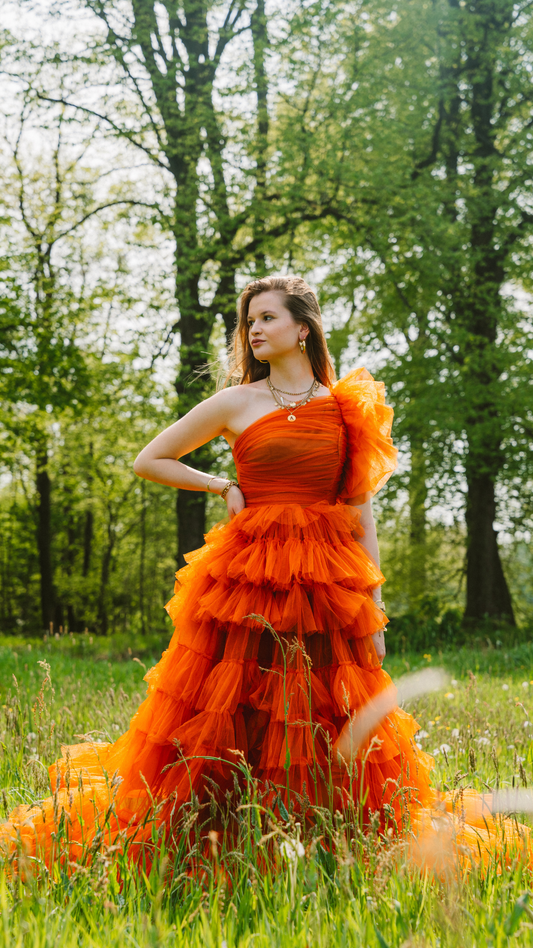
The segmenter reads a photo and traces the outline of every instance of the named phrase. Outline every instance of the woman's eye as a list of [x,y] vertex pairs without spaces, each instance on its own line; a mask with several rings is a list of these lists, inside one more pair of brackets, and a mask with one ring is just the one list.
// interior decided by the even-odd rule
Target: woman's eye
[[[264,321],[271,320],[275,317],[270,315],[266,315],[260,318]],[[248,323],[248,327],[250,330],[253,326],[255,322],[255,320],[249,320]]]

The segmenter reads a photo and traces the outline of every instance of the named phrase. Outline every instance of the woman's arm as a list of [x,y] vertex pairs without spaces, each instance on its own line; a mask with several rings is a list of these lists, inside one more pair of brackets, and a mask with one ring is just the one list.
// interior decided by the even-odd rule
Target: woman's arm
[[[378,567],[380,566],[379,548],[375,523],[372,510],[371,500],[369,500],[361,505],[356,505],[347,501],[347,505],[360,512],[360,524],[364,531],[364,537],[357,536],[356,539],[368,552]],[[372,635],[372,639],[375,647],[378,659],[381,663],[384,660],[386,653],[384,630],[380,630]],[[373,588],[372,595],[375,602],[379,602],[381,598],[381,586]]]
[[[207,491],[220,494],[227,483],[226,477],[213,477],[212,473],[198,471],[178,460],[211,440],[228,432],[233,418],[239,407],[240,395],[235,389],[226,389],[198,404],[189,413],[158,435],[140,452],[134,463],[134,470],[137,475],[151,481],[186,490]],[[245,499],[239,488],[231,487],[226,496],[228,511],[232,517],[245,507]]]

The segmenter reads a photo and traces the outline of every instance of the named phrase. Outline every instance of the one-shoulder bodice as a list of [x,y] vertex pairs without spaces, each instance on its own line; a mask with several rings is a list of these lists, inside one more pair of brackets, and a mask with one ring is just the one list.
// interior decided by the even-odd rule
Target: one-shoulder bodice
[[296,411],[296,423],[288,422],[286,412],[278,409],[250,425],[237,439],[233,451],[239,483],[246,499],[247,506],[282,503],[295,503],[306,506],[322,501],[335,504],[346,457],[347,437],[340,409],[334,395],[314,399]]
[[289,423],[286,412],[277,409],[252,424],[237,438],[233,451],[239,482],[249,507],[274,504],[298,504],[305,507],[320,502],[334,505],[338,499],[362,503],[374,495],[386,482],[396,465],[396,451],[390,437],[393,412],[385,403],[383,384],[375,381],[365,369],[355,369],[333,386],[330,396],[314,399],[295,411],[297,421]]

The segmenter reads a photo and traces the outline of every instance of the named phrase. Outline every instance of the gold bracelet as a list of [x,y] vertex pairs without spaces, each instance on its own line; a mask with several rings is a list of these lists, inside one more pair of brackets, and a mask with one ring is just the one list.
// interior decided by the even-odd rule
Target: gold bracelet
[[210,477],[207,483],[206,487],[206,491],[209,492],[210,492],[209,487],[210,482],[218,477],[218,475],[213,475],[215,476]]
[[227,494],[228,493],[230,488],[233,486],[239,487],[238,481],[234,480],[228,480],[225,487],[224,487],[219,496],[223,499],[225,499]]

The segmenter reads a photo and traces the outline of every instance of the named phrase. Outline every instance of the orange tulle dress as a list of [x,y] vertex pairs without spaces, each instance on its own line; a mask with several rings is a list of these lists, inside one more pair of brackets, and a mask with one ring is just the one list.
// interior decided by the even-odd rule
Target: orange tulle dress
[[[131,720],[129,730],[113,744],[85,743],[63,748],[62,758],[49,768],[53,795],[33,808],[19,807],[1,829],[0,839],[8,851],[17,845],[49,862],[56,854],[58,824],[68,825],[69,859],[74,861],[102,830],[135,840],[129,851],[139,854],[152,835],[150,815],[156,812],[158,824],[171,827],[194,794],[199,802],[229,799],[246,766],[253,779],[286,808],[322,806],[341,808],[356,797],[365,815],[378,810],[383,825],[405,826],[406,812],[421,838],[435,837],[435,805],[451,812],[453,804],[449,796],[439,801],[429,782],[433,761],[413,740],[419,725],[399,707],[386,717],[359,752],[355,768],[343,769],[332,750],[340,731],[353,714],[392,682],[379,664],[370,636],[387,621],[371,596],[385,578],[354,534],[362,535],[357,509],[344,501],[363,503],[384,485],[397,464],[391,437],[392,410],[384,404],[384,387],[360,368],[336,383],[329,396],[317,398],[297,410],[294,424],[278,409],[254,422],[238,438],[232,451],[247,507],[231,521],[212,528],[203,547],[188,556],[188,565],[177,573],[176,591],[167,608],[176,630],[159,663],[146,674],[149,693]],[[459,841],[479,851],[479,840],[489,843],[499,832],[475,796],[465,819],[463,794]]]

